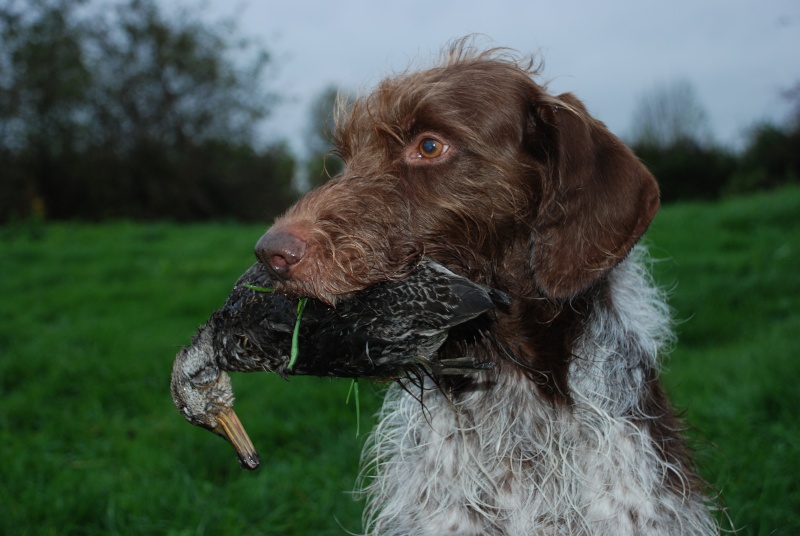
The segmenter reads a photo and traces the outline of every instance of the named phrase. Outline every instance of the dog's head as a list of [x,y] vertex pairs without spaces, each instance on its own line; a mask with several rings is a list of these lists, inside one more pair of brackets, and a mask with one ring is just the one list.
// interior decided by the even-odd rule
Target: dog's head
[[462,43],[453,47],[442,64],[428,70],[404,73],[383,80],[371,94],[356,100],[338,122],[335,140],[345,167],[341,174],[302,198],[260,239],[255,254],[280,277],[286,290],[335,302],[337,296],[357,290],[379,280],[401,276],[419,255],[428,255],[472,277],[509,290],[511,294],[542,295],[558,301],[579,295],[621,261],[648,227],[660,204],[657,183],[630,150],[570,94],[553,96],[533,80],[535,73],[502,50],[474,53]]

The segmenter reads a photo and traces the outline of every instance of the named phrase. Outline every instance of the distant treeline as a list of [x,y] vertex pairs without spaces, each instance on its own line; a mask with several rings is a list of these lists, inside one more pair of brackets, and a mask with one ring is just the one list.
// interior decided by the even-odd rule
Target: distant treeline
[[[259,144],[254,129],[276,103],[278,95],[268,92],[271,58],[258,43],[237,38],[233,21],[214,24],[202,21],[186,7],[167,8],[153,0],[0,0],[0,223],[31,218],[100,220],[112,218],[190,220],[221,219],[269,222],[300,195],[293,180],[300,164],[284,143]],[[786,95],[795,105],[794,115],[782,125],[765,124],[751,129],[745,149],[735,152],[719,147],[686,127],[702,116],[686,92],[658,96],[636,115],[643,119],[630,144],[661,182],[663,200],[708,199],[773,187],[800,178],[800,85]],[[329,90],[320,95],[310,111],[308,146],[313,155],[301,166],[308,171],[302,183],[315,186],[341,167],[335,156],[323,162],[335,93]],[[665,133],[663,125],[676,125]]]
[[677,139],[667,144],[656,144],[643,141],[633,143],[633,149],[659,180],[663,202],[698,199],[713,200],[723,196],[744,194],[760,190],[771,189],[800,179],[800,121],[794,121],[792,125],[780,126],[766,123],[753,128],[750,133],[744,150],[737,152],[715,145],[689,138]]
[[31,218],[99,220],[113,218],[190,220],[209,219],[270,220],[297,196],[292,184],[296,161],[283,144],[259,148],[252,128],[267,114],[276,97],[264,92],[269,56],[255,43],[234,40],[230,24],[208,25],[181,8],[167,13],[153,0],[0,0],[0,221]]

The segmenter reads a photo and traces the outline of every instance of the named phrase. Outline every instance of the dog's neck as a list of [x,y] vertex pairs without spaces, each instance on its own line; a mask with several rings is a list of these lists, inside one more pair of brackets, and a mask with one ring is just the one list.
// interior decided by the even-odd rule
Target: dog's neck
[[[580,335],[590,320],[595,309],[603,306],[610,291],[610,283],[605,277],[580,295],[567,302],[550,299],[532,285],[494,283],[500,288],[525,288],[524,294],[510,292],[511,306],[501,306],[491,313],[491,319],[477,322],[451,332],[451,336],[439,353],[444,357],[453,358],[468,355],[484,360],[495,361],[495,370],[488,376],[511,374],[522,375],[536,387],[541,397],[555,404],[572,404],[572,396],[569,380],[570,367]],[[475,389],[475,378],[458,379],[448,378],[444,380],[454,393],[467,389]]]

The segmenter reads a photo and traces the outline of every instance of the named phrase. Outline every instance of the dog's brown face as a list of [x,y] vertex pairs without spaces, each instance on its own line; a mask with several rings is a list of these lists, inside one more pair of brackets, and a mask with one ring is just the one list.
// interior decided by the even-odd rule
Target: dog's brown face
[[413,261],[424,253],[474,279],[525,297],[571,298],[588,287],[622,259],[645,230],[658,208],[658,190],[654,180],[628,149],[599,122],[590,117],[581,103],[571,95],[550,96],[519,66],[490,52],[472,57],[455,50],[442,67],[386,79],[371,95],[356,101],[336,130],[338,151],[345,164],[343,173],[299,200],[256,245],[256,255],[280,277],[287,292],[318,297],[332,304],[337,297],[384,279],[402,276]]

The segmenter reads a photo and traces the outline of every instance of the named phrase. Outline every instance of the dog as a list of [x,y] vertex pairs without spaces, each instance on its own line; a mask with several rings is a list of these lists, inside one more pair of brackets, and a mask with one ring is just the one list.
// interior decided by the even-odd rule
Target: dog
[[334,138],[345,169],[293,205],[256,243],[256,256],[279,278],[282,290],[332,303],[376,282],[401,277],[425,254],[471,280],[507,292],[511,302],[471,329],[454,329],[438,354],[444,359],[472,355],[495,366],[475,375],[406,379],[391,386],[363,455],[362,488],[367,497],[363,528],[369,535],[615,535],[718,535],[715,501],[695,469],[683,429],[659,383],[659,358],[673,343],[669,306],[649,275],[647,249],[638,243],[660,206],[658,185],[643,163],[571,94],[551,95],[537,81],[536,62],[504,49],[478,50],[467,39],[447,47],[438,66],[390,76],[339,115]]

